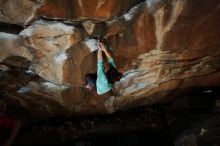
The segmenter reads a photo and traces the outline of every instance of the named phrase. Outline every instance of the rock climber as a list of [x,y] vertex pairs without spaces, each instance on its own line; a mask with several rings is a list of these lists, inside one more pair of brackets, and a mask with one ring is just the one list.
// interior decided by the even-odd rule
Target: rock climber
[[[107,93],[108,94],[111,96],[115,95],[115,93],[113,90],[113,84],[118,81],[119,81],[122,76],[122,75],[116,68],[116,66],[112,57],[107,49],[107,43],[105,43],[105,40],[102,40],[97,42],[98,51],[97,58],[97,74],[92,74],[90,73],[86,74],[85,79],[85,86],[88,90],[93,91],[91,90],[96,89],[97,94],[100,95]],[[103,52],[107,58],[108,66],[108,70],[107,68],[105,69],[104,65]]]

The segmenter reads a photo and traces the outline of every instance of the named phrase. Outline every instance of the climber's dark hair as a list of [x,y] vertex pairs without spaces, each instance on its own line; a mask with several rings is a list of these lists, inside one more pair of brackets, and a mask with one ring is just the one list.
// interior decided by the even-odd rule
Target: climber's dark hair
[[[121,79],[123,75],[121,74],[123,73],[117,72],[119,71],[115,68],[111,66],[106,73],[106,75],[107,79],[110,84],[113,84]],[[90,91],[94,90],[95,88],[96,90],[96,86],[97,74],[93,73],[87,73],[85,76],[85,80],[84,87]]]
[[113,84],[121,79],[123,75],[121,74],[123,73],[118,72],[118,71],[115,67],[111,66],[106,73],[106,76],[109,83]]
[[87,73],[85,76],[85,80],[84,87],[91,91],[92,90],[96,89],[96,86],[97,74],[93,73]]

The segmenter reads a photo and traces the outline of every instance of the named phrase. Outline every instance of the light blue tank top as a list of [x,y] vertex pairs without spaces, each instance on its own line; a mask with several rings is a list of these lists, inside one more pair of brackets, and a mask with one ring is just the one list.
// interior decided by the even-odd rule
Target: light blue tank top
[[[97,69],[97,78],[96,82],[97,94],[100,95],[105,93],[111,90],[112,88],[112,84],[109,83],[105,74],[103,62],[103,60],[98,60]],[[108,64],[111,66],[116,68],[116,66],[112,58],[111,58],[109,59],[108,60]]]

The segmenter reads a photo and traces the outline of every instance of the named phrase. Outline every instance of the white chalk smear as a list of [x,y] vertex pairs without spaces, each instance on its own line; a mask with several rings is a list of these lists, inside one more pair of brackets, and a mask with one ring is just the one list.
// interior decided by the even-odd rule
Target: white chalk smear
[[68,57],[66,53],[67,52],[60,52],[54,56],[54,59],[56,63],[60,63],[67,59]]
[[40,84],[44,87],[43,88],[47,89],[45,90],[50,90],[55,91],[53,90],[57,91],[61,91],[69,88],[67,87],[69,86],[59,85],[55,84],[51,82],[45,82]]
[[153,7],[162,0],[146,0],[147,7],[153,8],[151,7]]
[[134,16],[136,12],[137,14],[137,12],[139,9],[141,5],[142,4],[139,4],[137,5],[131,9],[126,13],[123,15],[123,16],[126,21],[130,21]]
[[66,33],[74,33],[74,27],[73,26],[69,26],[65,24],[58,22],[60,23],[54,23],[49,25],[50,30],[51,29],[55,29],[56,31],[56,29],[64,31]]
[[32,36],[32,35],[34,31],[34,27],[33,26],[29,26],[29,27],[20,32],[19,35],[24,36],[28,36],[28,37]]
[[85,42],[86,46],[90,49],[90,52],[94,52],[94,51],[98,50],[97,41],[96,39],[86,39]]
[[70,26],[60,22],[49,22],[41,20],[37,20],[39,21],[36,21],[30,26],[22,31],[21,31],[19,35],[28,36],[30,37],[31,36],[40,28],[47,29],[49,29],[57,31],[63,31],[65,33],[70,34],[74,33],[75,26],[74,28],[74,26]]
[[11,40],[9,39],[13,40],[18,38],[18,35],[8,33],[0,32],[0,39],[3,40]]
[[31,91],[31,89],[27,87],[22,87],[16,92],[21,93],[26,93],[30,91]]
[[24,72],[27,72],[25,73],[31,74],[35,74],[35,72],[31,69],[30,68]]

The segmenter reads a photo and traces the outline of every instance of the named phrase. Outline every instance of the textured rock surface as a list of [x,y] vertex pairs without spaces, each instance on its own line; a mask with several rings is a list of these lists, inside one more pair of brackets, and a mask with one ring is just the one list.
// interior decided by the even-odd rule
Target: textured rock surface
[[38,10],[37,15],[44,16],[48,18],[56,18],[80,20],[85,19],[89,19],[106,20],[118,15],[125,11],[129,10],[131,7],[143,1],[144,0],[129,0],[125,1],[111,0],[92,0],[88,1],[82,0],[66,0],[62,2],[58,0],[54,0],[52,1],[46,1],[44,5]]
[[58,19],[83,20],[87,19],[102,20],[106,20],[119,15],[128,10],[133,6],[139,3],[145,0],[128,0],[124,1],[112,0],[92,0],[88,1],[82,0],[67,0],[63,1],[55,0],[52,1],[48,0],[30,0],[16,1],[10,0],[6,1],[4,0],[0,0],[0,21],[2,22],[23,25],[27,25],[37,18],[42,16],[47,18],[54,19]]
[[34,19],[37,8],[42,4],[41,0],[33,0],[35,1],[29,0],[18,1],[10,0],[0,0],[0,21],[2,22],[9,23],[13,24],[26,25],[33,19]]
[[[5,1],[1,1],[1,14],[0,21],[6,23],[11,23],[26,26],[19,34],[0,33],[1,51],[0,59],[1,65],[1,91],[5,97],[11,98],[21,104],[25,107],[34,111],[55,114],[88,113],[103,113],[116,111],[142,105],[149,105],[166,102],[199,88],[204,88],[219,87],[220,75],[219,69],[220,67],[220,40],[220,2],[217,0],[208,1],[178,0],[157,1],[149,0],[142,2],[137,0],[122,2],[106,0],[100,1],[91,1],[94,5],[78,0],[80,1],[67,1],[63,2],[53,1],[25,1],[19,2]],[[101,37],[105,37],[109,41],[110,49],[119,70],[124,73],[124,77],[115,86],[117,93],[117,97],[98,96],[94,93],[89,93],[82,88],[84,76],[87,72],[96,72],[96,42],[92,37]],[[23,10],[20,15],[11,11],[21,4],[18,10]],[[39,18],[39,16],[45,16],[45,18]],[[16,75],[14,70],[17,70]]]

